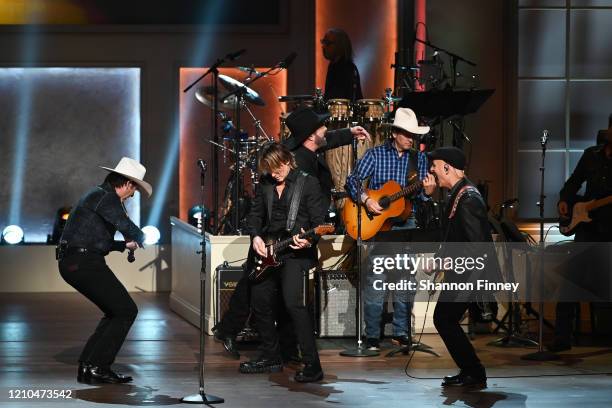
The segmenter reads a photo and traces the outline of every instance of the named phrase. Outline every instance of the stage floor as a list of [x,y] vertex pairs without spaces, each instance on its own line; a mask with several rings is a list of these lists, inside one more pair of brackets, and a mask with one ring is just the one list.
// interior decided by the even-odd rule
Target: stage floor
[[[339,350],[354,343],[346,340],[320,340],[321,357],[326,376],[324,382],[304,385],[293,382],[294,368],[287,368],[281,373],[270,375],[246,375],[238,373],[238,362],[225,356],[221,345],[207,338],[206,347],[206,392],[225,398],[225,407],[309,407],[339,405],[350,407],[436,407],[440,406],[479,407],[609,407],[612,403],[612,379],[606,372],[612,372],[612,349],[599,347],[579,347],[562,354],[562,360],[544,363],[523,361],[520,356],[532,351],[524,348],[504,349],[485,345],[496,336],[479,336],[474,342],[489,375],[488,390],[468,392],[441,389],[440,377],[457,372],[438,335],[425,335],[422,340],[441,354],[440,358],[418,352],[411,363],[409,374],[430,379],[412,379],[404,374],[406,356],[357,359],[338,356]],[[75,383],[76,361],[82,345],[95,326],[100,313],[79,294],[4,294],[0,294],[0,405],[9,407],[154,406],[177,405],[181,397],[198,391],[197,357],[199,352],[198,331],[169,310],[167,294],[132,293],[140,312],[114,367],[119,371],[134,375],[133,385],[92,386]],[[40,390],[72,390],[72,399],[10,399],[19,390]],[[252,356],[256,351],[248,346],[242,358]]]

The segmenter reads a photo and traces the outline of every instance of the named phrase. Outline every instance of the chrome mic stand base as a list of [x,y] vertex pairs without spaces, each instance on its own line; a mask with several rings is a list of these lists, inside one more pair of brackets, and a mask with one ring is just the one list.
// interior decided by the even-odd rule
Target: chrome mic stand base
[[358,348],[345,350],[339,353],[341,356],[352,357],[371,357],[378,356],[381,354],[377,351],[373,350],[369,350],[359,346],[357,347]]
[[209,394],[201,393],[203,394],[195,394],[184,397],[181,400],[182,403],[195,404],[213,404],[224,403],[224,399],[219,397],[214,396]]

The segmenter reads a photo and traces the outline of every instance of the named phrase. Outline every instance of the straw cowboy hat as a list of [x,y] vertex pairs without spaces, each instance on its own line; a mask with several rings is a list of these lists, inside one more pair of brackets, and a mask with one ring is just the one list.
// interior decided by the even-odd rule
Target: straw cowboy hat
[[398,108],[396,111],[393,123],[387,125],[387,126],[411,133],[420,135],[427,134],[430,130],[430,126],[419,126],[416,114],[415,115],[414,111],[408,108]]
[[103,169],[122,175],[139,186],[141,191],[145,191],[149,197],[152,195],[152,186],[143,180],[146,172],[146,168],[136,160],[124,156],[114,168],[99,166]]

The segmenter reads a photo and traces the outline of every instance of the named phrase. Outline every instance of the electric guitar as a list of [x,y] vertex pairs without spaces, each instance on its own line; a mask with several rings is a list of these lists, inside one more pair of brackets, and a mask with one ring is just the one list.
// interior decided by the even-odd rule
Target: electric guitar
[[[256,253],[247,265],[249,279],[254,282],[259,282],[265,279],[269,272],[282,264],[282,260],[278,259],[278,253],[279,254],[293,243],[293,237],[289,237],[289,238],[266,245],[267,255],[266,257],[262,257]],[[335,229],[334,224],[323,224],[299,234],[299,238],[302,239],[316,235],[320,236],[333,233]]]
[[[390,219],[399,217],[405,219],[412,213],[412,203],[408,200],[402,199],[407,196],[416,192],[422,187],[422,182],[418,181],[414,182],[403,188],[395,180],[390,180],[377,190],[364,189],[363,191],[372,199],[376,201],[383,209],[382,214],[373,214],[368,211],[365,205],[361,204],[361,238],[364,240],[370,239],[380,231],[390,230],[393,223]],[[346,229],[348,235],[357,240],[358,225],[357,220],[358,213],[357,208],[357,204],[350,199],[345,202],[342,213],[342,216]],[[415,178],[415,175],[410,178]]]
[[574,234],[577,227],[582,223],[588,223],[593,220],[589,217],[589,212],[606,205],[612,204],[612,195],[601,199],[596,199],[584,202],[578,202],[572,207],[568,216],[566,217],[560,217],[559,224],[559,229],[562,234],[566,236],[570,236]]

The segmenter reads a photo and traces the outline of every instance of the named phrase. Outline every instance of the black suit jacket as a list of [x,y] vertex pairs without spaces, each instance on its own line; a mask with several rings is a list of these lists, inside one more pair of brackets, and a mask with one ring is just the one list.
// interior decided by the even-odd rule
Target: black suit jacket
[[[321,202],[321,189],[317,179],[307,174],[303,189],[295,224],[291,231],[286,231],[286,236],[291,236],[299,233],[301,228],[307,230],[323,223],[324,219]],[[256,235],[265,238],[268,232],[267,226],[269,225],[271,213],[273,194],[276,194],[275,187],[275,183],[270,177],[263,177],[261,182],[258,188],[247,220],[249,233],[252,240]],[[290,204],[298,174],[298,170],[291,170],[287,177],[286,184],[288,202]]]
[[493,280],[497,282],[501,282],[501,273],[492,241],[491,228],[488,219],[486,206],[482,197],[478,192],[467,190],[460,198],[453,217],[449,218],[456,198],[463,187],[468,186],[477,189],[467,178],[462,178],[451,190],[450,195],[445,207],[442,222],[442,242],[453,243],[447,246],[443,244],[441,252],[436,256],[457,258],[462,257],[470,257],[474,258],[486,256],[486,268],[480,273],[466,274],[458,274],[454,272],[446,272],[446,281],[472,281],[476,279],[484,279]]
[[349,128],[335,130],[329,131],[326,134],[327,145],[321,148],[317,152],[313,152],[301,145],[293,150],[297,165],[299,170],[303,171],[313,176],[319,180],[322,193],[322,207],[326,212],[331,202],[331,190],[334,186],[330,170],[325,158],[324,152],[331,149],[347,145],[352,143],[353,136]]

